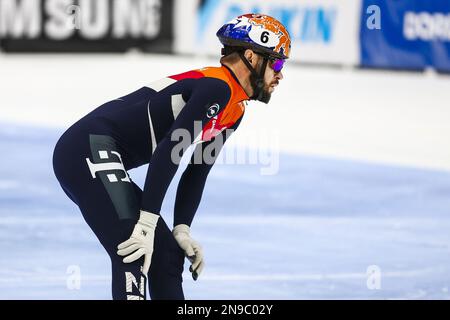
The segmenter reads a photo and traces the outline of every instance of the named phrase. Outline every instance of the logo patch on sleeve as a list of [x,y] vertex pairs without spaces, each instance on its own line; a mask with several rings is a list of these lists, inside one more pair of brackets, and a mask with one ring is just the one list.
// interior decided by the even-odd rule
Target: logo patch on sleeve
[[220,108],[219,104],[215,103],[217,104],[214,104],[207,109],[207,117],[210,118],[214,117],[215,116],[219,113]]

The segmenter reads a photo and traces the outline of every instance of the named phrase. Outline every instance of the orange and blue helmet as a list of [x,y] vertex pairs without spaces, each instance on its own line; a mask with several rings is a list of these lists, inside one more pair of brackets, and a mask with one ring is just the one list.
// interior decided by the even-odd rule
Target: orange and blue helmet
[[251,49],[278,59],[288,59],[290,54],[291,44],[290,36],[286,28],[277,20],[270,16],[262,14],[244,14],[227,23],[220,28],[216,34],[222,44],[226,46],[242,47]]

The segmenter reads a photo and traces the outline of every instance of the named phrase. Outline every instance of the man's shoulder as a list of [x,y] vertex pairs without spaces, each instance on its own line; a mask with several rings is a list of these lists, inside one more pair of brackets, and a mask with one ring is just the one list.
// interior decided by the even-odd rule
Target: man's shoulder
[[[168,76],[164,78],[157,80],[145,86],[158,92],[175,83],[179,82],[189,84],[189,88],[197,82],[198,82],[198,85],[204,88],[211,87],[218,87],[223,89],[225,87],[230,87],[230,84],[226,75],[221,67],[204,67],[206,68],[196,69],[173,75]],[[199,81],[190,81],[192,80],[201,80]]]
[[[229,78],[225,72],[223,67],[204,67],[204,68],[192,70],[178,74],[167,77],[175,81],[185,80],[190,79],[200,79],[202,83],[208,82],[215,83],[222,85],[225,83],[230,87]],[[211,81],[208,79],[215,79],[216,81]],[[217,80],[222,80],[218,82]]]

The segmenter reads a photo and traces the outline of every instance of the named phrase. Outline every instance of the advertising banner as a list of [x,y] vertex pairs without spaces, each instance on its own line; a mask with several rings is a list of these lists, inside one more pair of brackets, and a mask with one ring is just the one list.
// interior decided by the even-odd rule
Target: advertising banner
[[[176,19],[182,27],[177,29],[176,51],[182,53],[195,53],[213,55],[219,55],[221,46],[215,34],[222,25],[239,15],[247,13],[264,13],[272,16],[281,21],[287,28],[292,38],[292,46],[291,59],[295,61],[314,63],[343,64],[355,65],[359,63],[359,48],[358,44],[360,0],[269,0],[265,1],[253,0],[205,0],[198,2],[198,8],[196,12],[196,18],[190,22],[195,24],[192,28],[186,20]],[[192,7],[188,7],[187,0],[185,6],[179,10],[178,16],[182,16],[184,12],[192,12]]]
[[171,52],[173,41],[173,0],[8,0],[0,0],[0,44],[5,52],[71,52],[124,51],[134,47],[157,52]]
[[360,38],[361,44],[361,66],[371,67],[405,69],[423,69],[427,67],[432,67],[440,71],[450,72],[450,0],[442,0],[425,1],[421,0],[364,0],[361,21],[368,21],[368,12],[364,9],[370,6],[378,11],[381,19],[379,26],[373,29],[370,22],[361,24]]

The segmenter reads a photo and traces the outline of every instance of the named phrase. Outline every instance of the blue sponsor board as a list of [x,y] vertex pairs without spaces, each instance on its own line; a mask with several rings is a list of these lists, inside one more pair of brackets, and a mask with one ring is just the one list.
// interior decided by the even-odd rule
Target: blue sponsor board
[[274,1],[263,2],[259,1],[236,1],[214,0],[204,0],[199,7],[197,33],[197,38],[202,39],[205,35],[211,22],[210,18],[217,10],[221,10],[225,9],[222,25],[240,15],[248,13],[264,13],[272,16],[279,20],[288,30],[294,43],[298,40],[305,44],[312,44],[316,43],[327,44],[333,42],[333,33],[337,21],[338,7],[330,5],[306,5],[300,2],[284,3],[278,3]]
[[[360,36],[361,48],[361,65],[367,67],[391,68],[400,69],[423,69],[427,67],[432,67],[439,71],[450,72],[450,0],[435,0],[431,1],[417,0],[363,0]],[[378,25],[373,21],[380,18]]]

